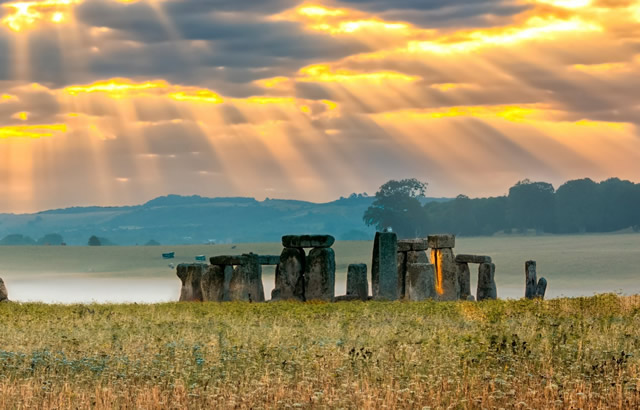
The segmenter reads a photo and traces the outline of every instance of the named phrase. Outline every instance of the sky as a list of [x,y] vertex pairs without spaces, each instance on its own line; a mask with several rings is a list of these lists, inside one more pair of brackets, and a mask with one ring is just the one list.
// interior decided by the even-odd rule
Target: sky
[[356,192],[374,193],[386,180],[413,177],[429,183],[428,196],[493,196],[506,194],[510,186],[525,178],[559,184],[570,179],[588,177],[599,180],[613,176],[640,181],[640,0],[236,0],[72,0],[0,1],[0,212],[27,212],[68,206],[137,204],[165,194],[286,198],[325,202]]

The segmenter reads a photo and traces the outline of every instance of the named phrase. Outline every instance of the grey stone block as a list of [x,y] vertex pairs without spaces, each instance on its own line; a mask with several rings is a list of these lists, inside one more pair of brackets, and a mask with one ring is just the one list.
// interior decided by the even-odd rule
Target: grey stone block
[[8,292],[4,282],[2,278],[0,278],[0,302],[8,301]]
[[458,277],[458,270],[453,252],[451,248],[434,248],[431,252],[431,260],[435,266],[436,278],[435,282],[436,296],[437,300],[447,301],[458,300],[460,297],[460,285]]
[[262,265],[278,265],[280,262],[280,256],[278,255],[260,255],[259,258],[259,263]]
[[272,293],[272,300],[289,300],[293,299],[300,300],[304,300],[304,280],[305,254],[303,250],[298,248],[284,248],[280,256],[280,263],[276,266],[275,279],[275,287]]
[[429,235],[427,239],[428,239],[428,247],[432,249],[436,249],[453,248],[455,247],[455,235],[449,234],[439,234],[437,235]]
[[210,257],[210,264],[213,265],[225,266],[226,265],[233,266],[242,265],[247,263],[246,258],[241,255],[221,255],[217,256]]
[[497,299],[497,290],[495,282],[495,264],[491,263],[480,264],[478,273],[477,296],[477,300],[480,301],[488,299]]
[[179,264],[177,267],[177,275],[181,281],[181,289],[179,301],[203,301],[203,298],[201,286],[201,281],[203,274],[208,267],[206,264]]
[[313,248],[309,253],[306,259],[306,264],[304,276],[305,280],[305,287],[304,294],[305,300],[314,300],[333,301],[335,294],[335,270],[336,270],[334,249],[328,248]]
[[231,301],[240,301],[263,302],[265,301],[264,291],[262,281],[262,268],[260,264],[258,255],[254,254],[245,254],[241,256],[245,262],[243,265],[239,265],[234,268],[232,277],[229,286],[229,296]]
[[533,299],[536,295],[537,278],[536,265],[536,261],[525,261],[525,298],[529,299]]
[[397,300],[399,296],[398,294],[397,249],[397,235],[392,232],[377,232],[374,241],[374,245],[372,261],[372,289],[374,299],[387,300]]
[[335,240],[334,236],[328,235],[286,235],[282,237],[282,243],[285,248],[329,248],[334,244]]
[[225,270],[232,268],[230,267],[215,265],[211,265],[203,274],[201,280],[201,286],[203,301],[222,302],[225,298],[225,293],[228,293],[228,287],[225,288]]
[[433,298],[435,293],[434,286],[434,281],[435,269],[433,264],[427,263],[412,263],[407,265],[407,284],[406,299],[412,301],[421,301],[429,298]]
[[416,239],[406,239],[398,240],[398,252],[421,251],[426,251],[428,248],[428,242],[426,238],[418,238]]
[[541,277],[538,281],[538,282],[536,286],[536,292],[535,297],[537,298],[544,299],[547,287],[547,282],[545,278]]
[[461,263],[472,263],[477,264],[488,263],[492,263],[492,259],[490,256],[474,255],[459,254],[457,255],[456,256],[456,262]]
[[348,266],[347,281],[347,289],[346,296],[352,297],[365,301],[368,299],[369,290],[367,274],[367,264],[351,264]]
[[468,263],[464,263],[456,262],[457,266],[459,285],[460,283],[460,300],[467,300],[471,294],[470,285],[471,287],[470,278],[470,269]]
[[407,253],[398,251],[396,255],[397,267],[397,278],[398,298],[403,300],[406,296],[406,281],[407,259]]

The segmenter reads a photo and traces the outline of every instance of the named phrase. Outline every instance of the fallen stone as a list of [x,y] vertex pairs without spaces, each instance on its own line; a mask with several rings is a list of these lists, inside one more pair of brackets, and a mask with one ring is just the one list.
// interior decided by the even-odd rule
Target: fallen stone
[[0,302],[5,302],[9,300],[8,297],[8,292],[4,282],[2,278],[0,278]]
[[368,297],[369,290],[367,274],[367,264],[350,264],[348,267],[346,296],[361,300],[366,301]]
[[259,263],[262,265],[278,265],[280,262],[280,256],[278,255],[260,255],[259,258]]
[[406,239],[398,240],[398,252],[421,251],[426,251],[428,248],[428,243],[427,239],[418,238],[416,239]]
[[336,270],[334,249],[328,248],[313,248],[309,253],[306,259],[306,263],[304,276],[305,282],[305,287],[304,292],[305,300],[314,300],[333,301],[335,296],[335,270]]
[[536,292],[535,297],[537,298],[544,299],[547,287],[547,282],[545,278],[541,277],[538,281],[537,285],[536,286]]
[[206,264],[179,264],[177,267],[177,275],[180,279],[182,283],[179,301],[203,301],[203,298],[201,286],[201,281],[203,274],[208,268]]
[[226,265],[233,266],[242,265],[247,262],[245,257],[241,255],[222,255],[218,256],[210,257],[210,264],[213,265],[225,266]]
[[396,233],[390,232],[377,232],[374,241],[374,245],[372,261],[372,290],[374,299],[385,300],[397,300],[399,296],[398,287],[397,250],[397,237]]
[[458,277],[458,270],[453,252],[451,248],[434,248],[431,252],[431,259],[435,267],[435,281],[436,299],[443,301],[451,301],[460,299],[460,285]]
[[495,264],[491,263],[480,264],[478,273],[477,296],[477,300],[480,301],[488,299],[497,299],[497,290],[495,282]]
[[427,239],[428,239],[428,247],[432,249],[436,249],[455,248],[455,235],[449,234],[440,234],[438,235],[429,235]]
[[203,274],[201,280],[201,286],[203,301],[221,302],[225,300],[225,292],[228,298],[228,286],[225,290],[225,271],[232,270],[230,266],[211,265]]
[[305,254],[302,249],[294,248],[284,248],[280,256],[280,263],[276,266],[275,279],[275,287],[272,293],[272,300],[288,300],[295,299],[305,301],[304,290],[304,280]]
[[334,244],[335,240],[334,236],[328,235],[286,235],[282,237],[282,243],[285,248],[329,248]]
[[455,259],[457,263],[472,263],[477,264],[488,263],[492,263],[492,258],[489,256],[474,255],[458,254]]
[[536,295],[537,278],[536,267],[536,261],[525,261],[525,298],[529,299],[533,299]]
[[470,286],[471,288],[470,277],[470,269],[468,263],[464,262],[465,263],[458,262],[456,256],[457,271],[460,288],[460,300],[467,300],[471,293]]
[[233,274],[229,286],[229,296],[231,301],[238,301],[261,302],[265,301],[264,291],[262,281],[262,268],[260,264],[258,255],[252,254],[241,255],[245,261],[245,264],[236,266],[233,271]]
[[407,265],[407,295],[406,299],[410,301],[422,301],[435,296],[434,278],[435,274],[435,268],[433,264],[427,263],[411,263]]

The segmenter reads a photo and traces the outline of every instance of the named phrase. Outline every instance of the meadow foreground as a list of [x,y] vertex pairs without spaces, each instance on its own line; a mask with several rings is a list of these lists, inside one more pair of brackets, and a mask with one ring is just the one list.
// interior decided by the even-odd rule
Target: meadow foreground
[[640,348],[640,296],[603,295],[587,298],[523,301],[391,303],[382,302],[321,304],[309,303],[200,303],[141,305],[88,305],[0,304],[0,408],[263,408],[286,407],[413,408],[432,407],[477,408],[509,407],[524,408],[631,408],[640,406],[639,352]]

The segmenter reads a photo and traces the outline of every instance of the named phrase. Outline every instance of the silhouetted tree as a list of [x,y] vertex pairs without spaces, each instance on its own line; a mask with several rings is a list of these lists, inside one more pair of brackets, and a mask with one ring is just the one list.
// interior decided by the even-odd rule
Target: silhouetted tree
[[102,244],[100,240],[97,236],[94,235],[89,238],[88,243],[89,246],[101,246]]
[[532,182],[527,179],[519,182],[509,189],[507,213],[509,220],[512,226],[522,230],[530,228],[534,228],[541,231],[553,231],[555,206],[554,189],[551,184],[544,182]]
[[375,201],[364,213],[363,220],[369,226],[374,226],[380,231],[390,227],[402,238],[415,237],[426,234],[427,214],[419,199],[425,196],[428,184],[414,178],[397,181],[391,180],[381,186],[375,197]]
[[556,193],[556,223],[557,231],[563,233],[570,233],[594,231],[599,222],[598,213],[598,185],[590,179],[587,178],[583,179],[569,181],[559,187]]

